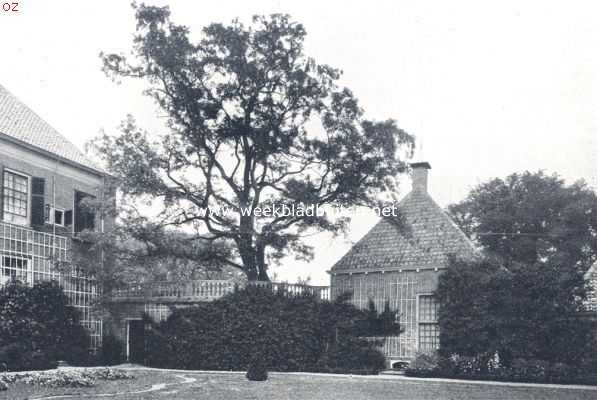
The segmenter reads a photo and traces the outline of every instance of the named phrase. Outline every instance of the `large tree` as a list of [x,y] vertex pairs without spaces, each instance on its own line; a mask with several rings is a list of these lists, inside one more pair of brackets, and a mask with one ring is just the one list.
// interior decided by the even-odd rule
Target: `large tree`
[[578,283],[556,265],[535,263],[531,264],[510,264],[507,268],[501,259],[488,257],[475,260],[452,260],[450,265],[440,277],[436,294],[441,304],[439,316],[440,332],[440,351],[446,356],[454,354],[476,357],[484,365],[498,353],[501,364],[508,366],[517,358],[546,360],[552,362],[562,362],[577,365],[584,362],[589,362],[596,357],[591,324],[588,320],[579,318],[578,312],[582,306],[583,294],[571,287],[571,283]]
[[450,267],[440,277],[437,295],[440,302],[440,333],[441,351],[479,357],[486,361],[497,353],[507,366],[514,358],[531,358],[576,363],[594,357],[589,324],[577,317],[586,296],[583,274],[597,258],[597,195],[582,181],[568,185],[558,175],[547,175],[541,171],[536,173],[515,173],[504,179],[493,179],[474,188],[463,201],[449,207],[449,211],[459,226],[484,249],[484,256],[476,260],[452,260]]
[[[196,40],[192,40],[189,28],[171,22],[169,8],[140,5],[136,8],[137,30],[131,55],[103,54],[104,70],[116,80],[127,78],[143,81],[167,121],[167,134],[151,135],[139,128],[132,118],[127,119],[118,137],[104,136],[97,145],[110,171],[120,179],[122,194],[128,202],[132,198],[151,199],[153,207],[164,207],[157,219],[143,221],[150,224],[154,232],[167,227],[192,227],[192,238],[205,243],[227,242],[233,245],[231,256],[218,260],[242,269],[252,281],[268,279],[267,264],[290,253],[305,258],[312,256],[312,249],[300,239],[312,231],[325,230],[336,234],[346,230],[348,219],[320,213],[323,206],[378,206],[382,194],[396,191],[396,176],[405,169],[404,159],[412,153],[413,137],[399,128],[394,120],[374,121],[365,118],[363,110],[350,90],[339,85],[340,71],[306,56],[304,52],[305,28],[285,15],[256,16],[249,27],[236,20],[229,25],[214,23],[204,28]],[[137,216],[124,222],[145,241],[152,239]],[[321,207],[318,214],[296,212],[304,207]],[[283,212],[284,205],[295,212]],[[266,207],[278,207],[276,213]]]
[[553,264],[583,273],[597,260],[597,197],[594,191],[582,181],[567,185],[564,180],[557,175],[548,175],[540,171],[535,173],[528,172],[512,174],[504,179],[495,178],[474,188],[464,200],[448,207],[450,214],[467,235],[477,241],[488,253],[499,257],[506,262]]

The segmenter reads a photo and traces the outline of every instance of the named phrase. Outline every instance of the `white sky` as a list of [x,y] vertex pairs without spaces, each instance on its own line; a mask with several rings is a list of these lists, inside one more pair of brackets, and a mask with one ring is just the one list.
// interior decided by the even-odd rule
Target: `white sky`
[[[196,31],[210,22],[228,22],[235,16],[247,22],[252,14],[288,13],[307,27],[307,54],[344,71],[342,82],[354,91],[370,118],[395,118],[401,127],[423,139],[425,159],[431,163],[430,191],[441,206],[460,200],[472,186],[489,178],[524,170],[557,172],[569,180],[583,178],[593,185],[597,183],[596,157],[597,105],[597,2],[504,1],[304,1],[147,1],[151,4],[170,4],[174,20]],[[21,0],[18,13],[0,12],[0,82],[80,148],[101,129],[112,133],[127,113],[132,113],[143,127],[158,127],[153,104],[141,95],[141,88],[128,83],[116,87],[101,71],[98,53],[129,50],[135,21],[128,1]],[[332,240],[326,233],[309,238],[316,247],[316,259],[308,264],[290,261],[277,271],[281,280],[310,275],[315,283],[328,284],[327,270],[377,221],[371,213],[359,213],[352,224],[350,237]]]

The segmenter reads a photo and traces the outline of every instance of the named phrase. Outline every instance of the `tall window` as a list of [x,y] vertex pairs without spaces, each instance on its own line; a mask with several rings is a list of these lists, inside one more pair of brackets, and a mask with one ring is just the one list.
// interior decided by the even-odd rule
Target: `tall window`
[[419,298],[418,316],[419,328],[419,351],[423,352],[437,350],[439,347],[439,332],[438,315],[439,305],[434,296],[432,295],[420,295]]
[[7,222],[24,225],[28,225],[29,195],[29,177],[11,171],[5,170],[3,178],[3,212],[4,220]]

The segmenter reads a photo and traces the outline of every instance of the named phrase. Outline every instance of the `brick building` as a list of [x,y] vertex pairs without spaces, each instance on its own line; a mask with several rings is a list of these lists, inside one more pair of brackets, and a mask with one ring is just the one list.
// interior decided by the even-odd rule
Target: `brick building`
[[[105,195],[107,175],[71,143],[1,85],[0,87],[0,286],[11,280],[18,280],[31,285],[44,280],[57,280],[64,289],[72,304],[81,312],[83,325],[89,330],[94,350],[101,344],[102,322],[92,313],[92,303],[99,293],[96,282],[74,265],[68,265],[74,246],[81,251],[88,251],[86,244],[77,239],[77,234],[85,229],[108,230],[111,222],[97,216],[83,205],[83,200],[90,196],[101,200]],[[55,268],[56,261],[65,263],[68,267],[60,272]],[[90,262],[103,262],[97,254],[88,254]]]
[[430,196],[427,187],[429,163],[423,162],[412,164],[413,190],[397,205],[402,219],[402,223],[383,218],[335,264],[330,271],[332,298],[346,291],[353,291],[353,303],[360,308],[367,307],[369,300],[373,300],[378,310],[382,310],[386,301],[390,303],[391,309],[396,311],[404,331],[400,336],[385,339],[384,352],[390,363],[408,361],[419,351],[429,351],[439,348],[439,329],[437,319],[438,305],[434,297],[439,275],[447,266],[450,255],[466,258],[473,257],[476,251],[472,243]]

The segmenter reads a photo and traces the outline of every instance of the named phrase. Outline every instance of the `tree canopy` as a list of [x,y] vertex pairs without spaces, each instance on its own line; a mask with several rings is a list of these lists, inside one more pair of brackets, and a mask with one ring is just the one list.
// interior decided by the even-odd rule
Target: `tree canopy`
[[123,216],[124,224],[133,236],[155,247],[168,229],[185,227],[187,244],[196,240],[204,246],[219,243],[231,244],[231,252],[214,251],[216,261],[242,269],[250,279],[267,280],[267,265],[289,254],[306,259],[312,257],[312,249],[301,240],[304,235],[323,230],[337,234],[346,231],[348,219],[322,212],[325,207],[376,206],[396,190],[396,178],[406,167],[404,160],[411,155],[415,140],[391,119],[379,121],[367,119],[353,92],[339,84],[340,70],[318,62],[304,54],[305,28],[287,15],[255,16],[250,27],[236,20],[229,24],[214,23],[204,28],[195,41],[188,27],[171,22],[169,8],[140,5],[136,9],[137,30],[131,54],[102,54],[105,72],[115,80],[132,79],[144,82],[146,94],[153,98],[167,122],[167,133],[151,134],[140,128],[131,116],[126,120],[119,135],[101,137],[95,143],[110,172],[119,179],[124,203],[131,204],[133,199],[143,199],[162,209],[155,219],[149,218],[130,206]]
[[449,206],[450,214],[465,233],[482,245],[486,252],[499,257],[508,262],[552,264],[584,272],[597,260],[597,195],[582,180],[568,185],[557,175],[548,175],[540,171],[535,173],[527,172],[513,174],[504,179],[495,178],[474,188],[462,202]]
[[513,174],[504,179],[493,179],[474,188],[463,201],[449,207],[450,214],[467,235],[478,242],[484,249],[484,254],[475,260],[454,260],[440,277],[437,295],[441,304],[439,318],[441,351],[448,355],[453,353],[481,358],[486,361],[497,354],[506,366],[515,358],[535,359],[576,364],[595,356],[589,322],[578,317],[587,294],[582,274],[595,262],[597,253],[597,195],[582,181],[567,185],[558,175],[547,175],[542,171]]
[[484,365],[498,353],[502,365],[510,366],[513,360],[519,358],[530,360],[536,359],[575,365],[590,360],[596,356],[591,325],[588,320],[579,318],[583,297],[576,291],[571,289],[570,280],[563,277],[560,268],[554,265],[536,263],[506,268],[501,260],[494,258],[484,258],[476,260],[452,260],[450,265],[440,277],[436,294],[441,304],[439,315],[440,333],[440,352],[447,356],[454,354],[477,357]]

